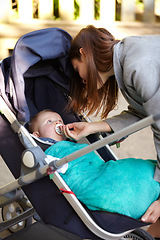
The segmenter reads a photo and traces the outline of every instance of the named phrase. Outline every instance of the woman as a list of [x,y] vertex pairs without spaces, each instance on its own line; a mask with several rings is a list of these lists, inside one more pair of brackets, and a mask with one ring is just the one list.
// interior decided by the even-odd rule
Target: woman
[[[93,26],[88,26],[80,31],[71,44],[70,55],[71,60],[75,73],[71,95],[72,98],[71,107],[75,111],[80,112],[85,111],[89,114],[102,112],[101,116],[104,121],[92,123],[74,123],[66,125],[63,130],[67,136],[76,140],[95,132],[115,132],[149,115],[158,113],[160,110],[159,104],[160,100],[160,36],[142,36],[128,37],[121,41],[117,40],[106,30],[102,28],[96,28]],[[157,165],[154,177],[156,181],[160,182],[160,121],[157,121],[152,127],[157,155]],[[118,88],[119,88],[129,104],[128,111],[123,111],[121,114],[106,120],[108,113],[116,106],[118,95]],[[157,200],[149,207],[147,211],[142,217],[142,221],[154,223],[160,217],[160,200]]]

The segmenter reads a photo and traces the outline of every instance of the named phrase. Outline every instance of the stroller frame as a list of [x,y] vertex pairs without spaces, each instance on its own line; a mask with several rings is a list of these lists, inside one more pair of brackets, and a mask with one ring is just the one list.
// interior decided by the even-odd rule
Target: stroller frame
[[[42,165],[38,168],[38,172],[40,172],[39,178],[40,177],[44,176],[48,167],[53,166],[54,175],[53,179],[52,179],[59,189],[63,189],[70,192],[71,190],[56,170],[64,164],[77,158],[89,152],[94,150],[123,137],[134,132],[139,130],[151,124],[158,119],[159,119],[160,115],[158,114],[155,116],[151,116],[139,122],[134,124],[126,129],[119,132],[111,135],[110,137],[106,137],[105,139],[99,140],[99,144],[93,143],[91,147],[86,147],[80,151],[80,150],[62,159],[51,162],[48,166],[47,164],[42,167]],[[114,234],[106,231],[97,225],[93,220],[79,201],[75,195],[63,192],[65,197],[82,220],[89,229],[100,238],[109,240],[110,239],[119,239],[123,237],[133,231],[134,229],[118,234]],[[12,127],[16,133],[18,129],[18,134],[24,139],[28,138],[28,142],[30,142],[28,145],[29,150],[31,145],[36,148],[37,146],[36,142],[32,138],[28,132],[18,121],[14,115],[8,107],[0,95],[0,102],[1,110],[10,123],[12,125],[16,125],[19,127]],[[29,174],[23,176],[11,183],[5,186],[0,188],[0,196],[8,192],[16,189],[20,187],[38,179],[37,170]],[[26,148],[26,143],[25,146]]]
[[[25,149],[23,156],[24,159],[29,156],[34,162],[36,167],[35,170],[28,171],[24,166],[23,170],[23,174],[19,178],[5,186],[0,189],[0,197],[2,197],[7,193],[13,190],[26,185],[46,175],[47,168],[51,166],[53,169],[55,171],[62,165],[67,162],[71,161],[80,156],[96,149],[98,149],[105,145],[114,141],[122,137],[132,133],[144,127],[149,125],[159,118],[159,115],[155,116],[151,116],[134,125],[115,134],[108,136],[108,137],[98,141],[85,148],[85,152],[78,151],[59,160],[60,161],[52,162],[49,166],[45,161],[46,156],[40,147],[36,143],[25,128],[17,119],[13,113],[10,109],[10,105],[7,98],[0,97],[0,102],[1,110],[0,108],[1,114],[5,116],[11,125],[12,130],[18,135],[21,142]],[[124,232],[120,233],[112,233],[105,230],[99,226],[97,224],[75,196],[71,194],[63,193],[65,197],[70,204],[77,213],[84,223],[90,230],[92,232],[98,237],[105,239],[119,239],[133,231],[134,228]],[[69,187],[68,187],[64,181],[57,172],[55,172],[53,180],[59,189],[62,188],[70,191]],[[148,224],[145,223],[141,223],[140,227]],[[26,68],[21,72],[25,72],[27,70],[27,66]],[[21,119],[22,117],[22,113],[19,117]],[[31,151],[36,148],[36,151]],[[49,29],[45,32],[50,31]]]
[[[82,205],[76,197],[75,195],[71,194],[63,193],[65,197],[89,229],[95,234],[103,239],[119,239],[121,238],[132,231],[132,230],[119,234],[113,234],[106,231],[98,226],[89,215]],[[11,128],[13,128],[16,133],[18,129],[18,134],[22,136],[23,139],[28,137],[28,141],[32,141],[28,145],[28,149],[33,143],[33,147],[37,147],[37,145],[32,138],[28,132],[18,121],[14,115],[3,100],[1,96],[0,97],[0,102],[1,110],[10,123],[10,124],[15,126]],[[17,188],[27,184],[31,181],[35,175],[37,180],[37,170],[29,174],[23,176],[11,183],[1,188],[0,189],[0,196]],[[63,189],[68,191],[72,191],[71,190],[56,170],[59,168],[57,166],[57,169],[54,169],[54,175],[53,180],[59,189]],[[38,172],[42,172],[42,170],[43,170],[43,173],[38,176],[42,177],[45,173],[48,168],[52,164],[48,165],[46,164],[43,168],[43,169],[40,169],[43,167],[39,167]],[[60,167],[63,163],[59,165],[56,161],[56,165]],[[53,166],[55,166],[54,161],[52,165]],[[16,124],[19,127],[15,127]]]

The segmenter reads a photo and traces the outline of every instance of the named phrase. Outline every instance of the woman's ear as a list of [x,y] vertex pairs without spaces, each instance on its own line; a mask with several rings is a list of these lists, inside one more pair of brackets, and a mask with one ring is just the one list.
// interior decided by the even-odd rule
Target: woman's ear
[[82,56],[85,56],[85,53],[82,47],[81,49],[80,47],[79,51]]
[[39,132],[33,132],[33,135],[37,137],[41,137],[40,136]]
[[83,48],[80,48],[79,51],[81,55],[81,61],[87,62],[86,61],[86,55]]

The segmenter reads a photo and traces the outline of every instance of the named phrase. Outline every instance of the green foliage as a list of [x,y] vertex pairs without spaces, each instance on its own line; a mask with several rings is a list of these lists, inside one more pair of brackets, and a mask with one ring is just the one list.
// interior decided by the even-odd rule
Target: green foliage
[[[58,19],[59,17],[59,0],[54,0],[54,13],[55,19]],[[76,20],[79,16],[79,0],[74,0],[74,7],[75,9],[74,14]]]
[[[95,0],[95,19],[98,20],[99,20],[100,16],[100,0]],[[75,17],[76,20],[79,16],[80,2],[80,0],[74,0],[75,12],[74,11]]]
[[121,0],[116,0],[116,14],[115,19],[116,21],[120,21],[121,19]]
[[59,18],[59,0],[54,0],[54,15],[56,19]]
[[75,7],[74,16],[76,20],[79,16],[79,0],[74,0],[74,9]]
[[136,4],[139,9],[141,10],[145,9],[144,8],[143,0],[136,0]]
[[98,20],[100,19],[100,0],[95,0],[95,19]]
[[[120,20],[121,18],[121,8],[122,0],[115,0],[116,2],[116,20]],[[100,19],[100,0],[94,0],[95,6],[95,19],[98,20]],[[75,19],[77,19],[79,18],[80,2],[82,0],[74,0],[74,6],[75,10],[74,13]],[[59,18],[59,0],[53,0],[54,6],[54,18],[57,19]],[[34,17],[38,17],[38,0],[33,0],[34,6]],[[135,2],[138,8],[141,10],[144,8],[143,0],[135,0]],[[13,8],[16,12],[17,10],[18,0],[12,0],[12,10]]]

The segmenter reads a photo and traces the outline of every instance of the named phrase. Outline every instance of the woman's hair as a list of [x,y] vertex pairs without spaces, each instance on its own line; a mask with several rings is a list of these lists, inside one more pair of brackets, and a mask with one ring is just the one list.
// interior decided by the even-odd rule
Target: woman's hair
[[[80,48],[83,48],[85,54],[86,60],[87,73],[85,85],[77,72],[73,71],[71,91],[71,96],[72,100],[70,104],[70,108],[79,113],[85,111],[88,115],[94,113],[98,114],[102,110],[101,114],[101,118],[106,118],[108,114],[115,106],[117,102],[118,94],[118,87],[114,76],[112,76],[108,79],[104,85],[98,73],[99,72],[108,72],[113,66],[113,46],[120,41],[115,39],[106,29],[102,28],[97,28],[91,25],[81,30],[78,34],[72,41],[69,55],[71,60],[74,59],[81,61],[81,57]],[[97,80],[102,87],[99,89],[97,89]]]

